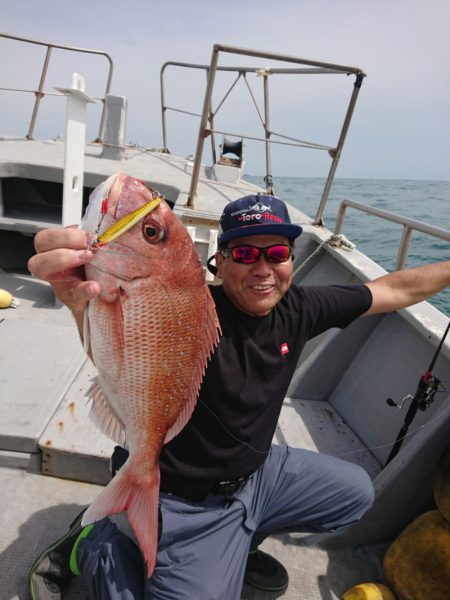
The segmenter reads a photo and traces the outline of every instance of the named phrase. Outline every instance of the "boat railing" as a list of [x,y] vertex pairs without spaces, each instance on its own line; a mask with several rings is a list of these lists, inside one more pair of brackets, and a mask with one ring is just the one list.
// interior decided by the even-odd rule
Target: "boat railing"
[[102,138],[105,115],[105,105],[104,101],[106,96],[110,90],[113,72],[113,62],[110,56],[106,52],[92,49],[82,48],[47,42],[29,38],[21,37],[0,32],[0,38],[10,39],[10,40],[47,47],[39,82],[38,89],[25,89],[0,87],[0,90],[14,92],[33,93],[35,96],[35,100],[26,138],[32,140],[36,121],[41,101],[45,96],[64,96],[64,94],[44,91],[48,69],[53,49],[104,56],[109,64],[108,73],[104,96],[96,99],[101,101],[103,105],[98,134],[98,138],[94,141],[100,142]]
[[339,206],[334,232],[336,235],[341,233],[343,226],[347,208],[349,207],[368,214],[399,224],[403,226],[403,230],[396,261],[396,271],[404,268],[408,254],[411,237],[413,231],[419,232],[450,242],[450,231],[442,228],[438,227],[388,211],[374,207],[348,199],[344,199]]
[[[360,68],[300,58],[295,56],[272,53],[216,44],[213,49],[210,65],[202,65],[179,62],[168,62],[163,65],[160,76],[161,84],[161,107],[164,150],[168,153],[166,111],[173,111],[200,117],[199,131],[187,206],[193,209],[200,171],[205,138],[211,136],[211,142],[213,163],[216,163],[215,134],[219,134],[259,141],[265,143],[265,155],[266,171],[265,180],[268,193],[272,193],[271,155],[270,144],[280,144],[328,151],[332,161],[314,222],[322,225],[322,217],[348,130],[356,102],[365,74]],[[335,74],[356,75],[354,85],[336,148],[299,139],[272,131],[270,123],[269,77],[278,74]],[[244,80],[262,125],[264,137],[257,137],[215,129],[214,124],[215,117],[236,84],[240,78]],[[164,72],[170,66],[205,70],[207,74],[206,90],[201,115],[167,105],[165,97]],[[300,66],[287,68],[267,67],[263,68],[232,66],[218,66],[219,52],[295,64]],[[215,110],[212,106],[212,94],[217,71],[236,72],[236,77]],[[254,73],[262,78],[263,90],[263,106],[261,111],[246,77],[247,73]]]

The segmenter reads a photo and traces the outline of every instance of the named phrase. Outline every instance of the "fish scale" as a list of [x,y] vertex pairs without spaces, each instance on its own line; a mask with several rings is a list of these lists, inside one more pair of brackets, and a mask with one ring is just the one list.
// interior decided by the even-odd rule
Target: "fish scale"
[[[94,249],[94,257],[86,269],[86,279],[99,281],[102,290],[100,296],[90,301],[87,313],[91,352],[99,375],[88,393],[93,400],[91,414],[102,431],[120,443],[126,438],[129,451],[127,462],[89,507],[83,518],[84,525],[125,510],[145,558],[149,577],[154,569],[157,547],[159,485],[160,478],[158,461],[162,446],[180,432],[192,414],[208,359],[218,341],[220,330],[213,300],[204,282],[203,269],[190,237],[185,228],[163,200],[141,219],[122,231],[117,222],[151,202],[156,195],[139,181],[125,174],[119,174],[110,178],[94,190],[82,227],[99,223],[97,235],[104,241]],[[109,231],[114,231],[114,238],[109,238]]]

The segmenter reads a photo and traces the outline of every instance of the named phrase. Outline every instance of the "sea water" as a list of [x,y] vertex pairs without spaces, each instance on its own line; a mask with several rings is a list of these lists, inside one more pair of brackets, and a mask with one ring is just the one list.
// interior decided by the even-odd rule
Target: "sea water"
[[[450,231],[450,181],[391,180],[379,179],[358,179],[336,178],[331,188],[329,197],[323,217],[324,223],[333,232],[339,205],[343,199],[349,199],[433,225]],[[388,271],[394,270],[403,229],[402,225],[396,224],[347,207],[342,233],[361,251]],[[274,194],[313,218],[316,214],[326,179],[317,178],[279,177],[274,180]],[[442,260],[450,260],[450,242],[413,231],[406,263],[406,267],[414,267]],[[430,298],[430,303],[446,314],[450,316],[450,288]],[[263,177],[247,176],[246,179],[264,187]]]

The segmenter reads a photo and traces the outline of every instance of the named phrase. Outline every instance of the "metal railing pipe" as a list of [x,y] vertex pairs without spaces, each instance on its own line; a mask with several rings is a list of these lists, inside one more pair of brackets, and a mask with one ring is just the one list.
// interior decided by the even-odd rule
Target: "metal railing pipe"
[[322,195],[322,197],[313,223],[317,225],[322,225],[323,221],[322,219],[326,204],[328,200],[329,193],[333,182],[344,144],[349,127],[361,86],[365,74],[359,73],[356,78],[346,115],[340,135],[336,149],[332,151],[332,162]]
[[[211,146],[212,161],[214,165],[217,161],[216,150],[215,140],[214,125],[214,119],[215,113],[219,110],[220,106],[213,112],[212,105],[212,100],[211,100],[208,119],[209,123],[209,131]],[[207,69],[206,74],[206,78],[208,82],[208,76],[209,72]]]
[[405,265],[409,250],[410,242],[413,230],[413,228],[409,226],[405,225],[403,229],[402,235],[396,261],[396,270],[403,269]]
[[270,121],[269,98],[269,93],[268,72],[266,71],[263,75],[264,103],[264,118],[265,144],[266,172],[266,179],[265,177],[267,191],[268,195],[273,193],[272,182],[272,174],[271,151],[270,143],[269,143],[271,134],[270,129]]
[[340,65],[331,63],[300,58],[294,56],[247,49],[239,47],[217,44],[213,47],[218,51],[249,56],[257,58],[263,58],[306,65],[323,69],[330,69],[334,72],[359,74],[363,72],[360,68],[343,65]]
[[218,60],[218,50],[216,45],[213,48],[204,101],[203,106],[202,115],[200,121],[199,132],[193,169],[189,194],[187,202],[187,206],[190,208],[194,208],[194,199],[196,192],[200,170],[204,143],[206,125],[210,114],[212,94]]
[[103,139],[103,133],[106,115],[105,106],[106,108],[106,96],[109,94],[111,87],[113,71],[113,66],[112,59],[105,53],[102,54],[108,59],[110,63],[110,67],[108,71],[107,83],[106,85],[105,92],[103,100],[103,104],[101,117],[99,127],[98,133],[97,142],[101,142]]
[[43,90],[49,62],[51,54],[52,48],[51,46],[47,46],[46,56],[45,56],[43,68],[41,74],[39,85],[37,92],[35,92],[35,96],[36,96],[31,119],[27,135],[26,136],[27,139],[32,140],[33,138],[33,134],[39,106],[41,100],[44,95]]
[[165,104],[165,99],[164,76],[164,72],[169,63],[165,63],[162,67],[160,71],[160,88],[161,110],[162,125],[163,147],[163,152],[168,152],[167,134],[167,130],[166,115],[167,108]]
[[0,38],[9,39],[15,41],[47,47],[45,59],[38,90],[34,91],[36,98],[31,119],[30,124],[26,138],[31,140],[33,135],[34,128],[37,117],[40,101],[45,96],[44,89],[44,85],[51,53],[52,49],[58,49],[81,53],[93,54],[105,57],[109,63],[108,75],[103,99],[103,107],[101,116],[97,141],[101,141],[103,131],[105,116],[105,104],[104,99],[110,91],[113,73],[113,61],[109,54],[103,51],[64,45],[55,43],[50,43],[35,39],[22,37],[0,32]]
[[397,257],[396,270],[404,268],[411,238],[412,232],[416,231],[450,242],[450,231],[442,228],[430,225],[421,221],[402,216],[395,213],[363,204],[349,199],[344,199],[339,206],[334,233],[339,234],[341,233],[347,208],[350,207],[365,213],[399,224],[403,226],[402,236]]

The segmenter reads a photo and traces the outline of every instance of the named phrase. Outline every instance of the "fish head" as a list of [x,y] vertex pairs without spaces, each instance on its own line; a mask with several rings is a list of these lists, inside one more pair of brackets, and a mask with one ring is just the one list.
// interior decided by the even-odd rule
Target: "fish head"
[[119,173],[100,185],[93,193],[81,227],[95,232],[94,257],[86,267],[86,277],[100,282],[103,299],[111,301],[116,298],[119,288],[123,289],[126,282],[146,278],[171,278],[193,266],[201,271],[200,261],[187,230],[165,201],[158,193],[144,185],[141,181],[123,173]]

